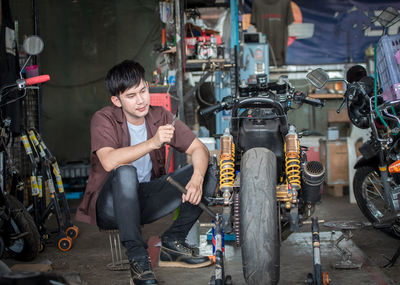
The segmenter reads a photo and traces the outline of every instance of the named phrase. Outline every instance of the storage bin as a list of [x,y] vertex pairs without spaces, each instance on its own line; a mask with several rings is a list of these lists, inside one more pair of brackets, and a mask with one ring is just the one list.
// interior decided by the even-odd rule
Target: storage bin
[[400,100],[400,66],[397,61],[395,55],[400,49],[400,34],[398,35],[390,36],[386,35],[382,36],[379,41],[376,49],[377,55],[377,66],[379,77],[383,91],[384,91],[383,96],[384,100],[388,102],[398,100]]
[[327,139],[330,141],[339,139],[339,129],[336,127],[329,127],[327,131]]

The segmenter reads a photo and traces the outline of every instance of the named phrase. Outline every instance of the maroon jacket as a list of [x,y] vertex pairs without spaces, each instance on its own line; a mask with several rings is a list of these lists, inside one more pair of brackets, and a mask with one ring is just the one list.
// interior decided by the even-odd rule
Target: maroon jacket
[[[85,191],[83,199],[77,210],[76,216],[76,220],[89,223],[96,225],[96,203],[99,192],[109,173],[104,170],[95,152],[104,147],[120,148],[130,146],[130,137],[125,116],[121,108],[114,106],[108,106],[96,112],[92,118],[90,130],[91,134],[91,167],[88,182]],[[158,127],[172,122],[173,115],[162,107],[154,106],[150,106],[149,112],[145,118],[148,139],[153,137],[157,131]],[[181,152],[185,152],[196,137],[192,132],[183,122],[178,120],[175,125],[175,134],[170,144],[176,149]],[[165,147],[150,152],[150,156],[152,163],[152,179],[162,176],[165,172]]]

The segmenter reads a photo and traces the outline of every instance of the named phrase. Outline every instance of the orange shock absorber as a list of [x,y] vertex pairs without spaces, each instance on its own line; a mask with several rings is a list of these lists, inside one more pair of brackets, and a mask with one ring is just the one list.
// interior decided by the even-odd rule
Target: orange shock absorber
[[288,133],[285,138],[285,166],[288,182],[295,190],[299,190],[301,188],[300,163],[300,147],[298,137],[294,126],[291,125]]
[[234,181],[235,177],[235,166],[234,162],[235,152],[233,140],[232,136],[230,134],[228,128],[224,133],[224,134],[220,139],[221,152],[220,157],[220,189],[223,195],[224,200],[224,204],[228,204],[230,199],[231,194],[233,190]]

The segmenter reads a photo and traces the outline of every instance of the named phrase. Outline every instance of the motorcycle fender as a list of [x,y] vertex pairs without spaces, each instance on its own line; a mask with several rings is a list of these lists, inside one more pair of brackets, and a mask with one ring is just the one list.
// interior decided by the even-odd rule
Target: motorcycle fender
[[365,166],[369,166],[374,168],[375,169],[379,172],[379,160],[378,156],[375,156],[371,158],[367,159],[366,159],[362,156],[358,158],[354,166],[354,169],[357,169]]

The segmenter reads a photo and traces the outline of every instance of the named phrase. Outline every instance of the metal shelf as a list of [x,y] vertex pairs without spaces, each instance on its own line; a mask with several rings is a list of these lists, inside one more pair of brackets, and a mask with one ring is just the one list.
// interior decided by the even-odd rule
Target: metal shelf
[[343,99],[344,94],[308,94],[308,97],[315,99]]

